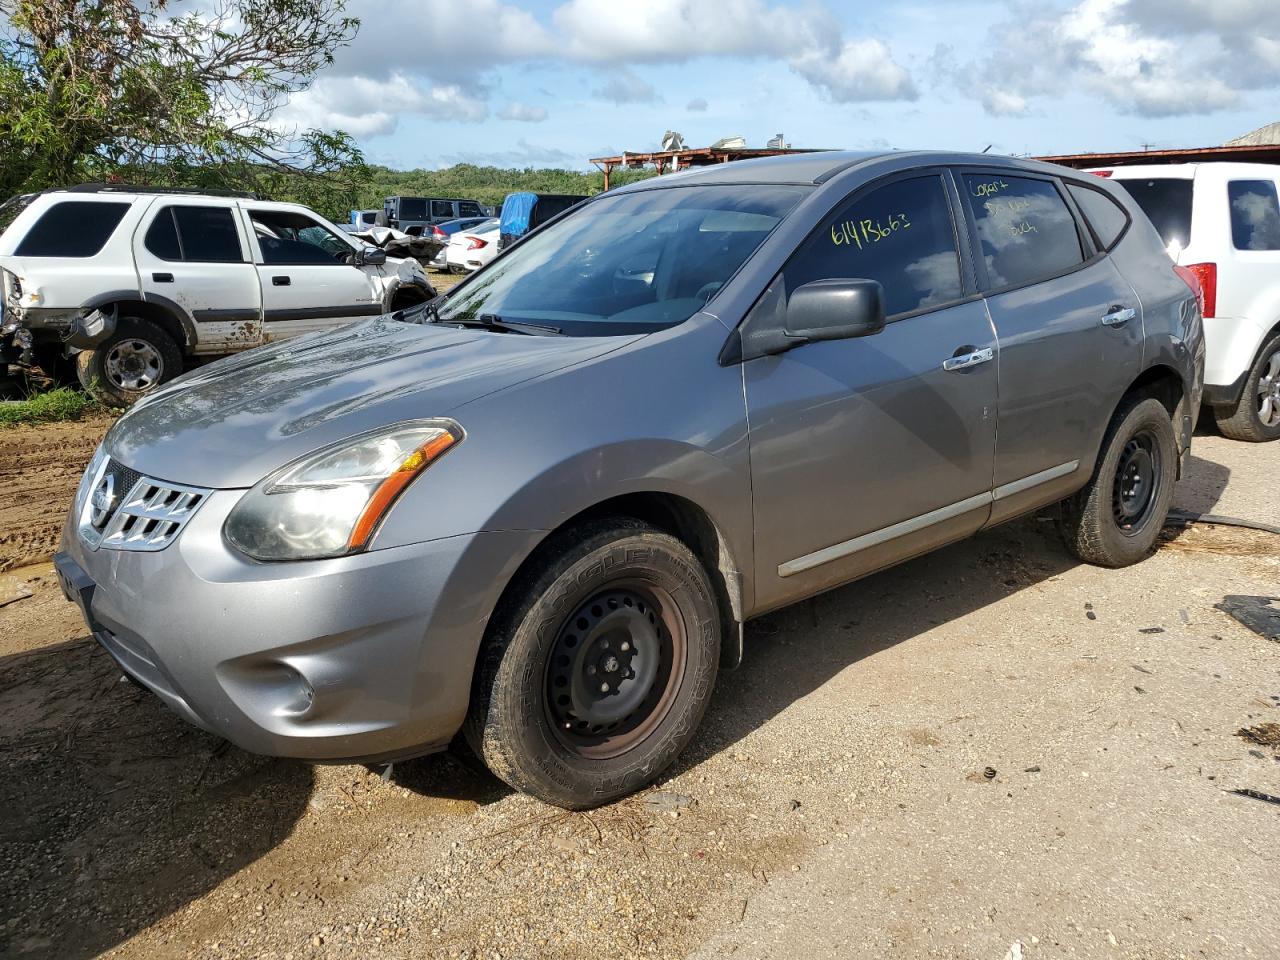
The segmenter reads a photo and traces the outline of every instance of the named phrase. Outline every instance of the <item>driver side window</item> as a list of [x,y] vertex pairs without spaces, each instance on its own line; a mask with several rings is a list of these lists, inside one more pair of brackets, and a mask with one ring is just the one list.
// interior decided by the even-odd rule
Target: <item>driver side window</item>
[[963,296],[960,263],[950,207],[941,175],[933,175],[897,181],[864,193],[841,205],[803,243],[782,270],[787,294],[804,284],[819,279],[870,279],[880,282],[884,288],[886,317],[890,318],[946,304]]
[[303,215],[290,212],[254,211],[249,212],[265,265],[345,265],[353,252],[351,247],[319,223]]

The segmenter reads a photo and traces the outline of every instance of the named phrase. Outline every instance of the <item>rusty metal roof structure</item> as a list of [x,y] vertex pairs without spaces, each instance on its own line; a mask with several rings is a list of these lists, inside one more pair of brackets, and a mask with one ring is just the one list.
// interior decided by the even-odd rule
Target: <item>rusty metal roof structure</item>
[[1242,145],[1104,153],[1091,153],[1036,157],[1036,159],[1078,169],[1095,167],[1126,166],[1145,164],[1174,164],[1225,161],[1280,164],[1280,144],[1252,144]]
[[763,157],[820,152],[815,149],[791,148],[729,148],[706,147],[653,152],[625,153],[619,156],[594,158],[590,160],[604,175],[604,190],[610,189],[611,172],[619,168],[654,166],[660,176],[669,166],[673,172],[695,167]]

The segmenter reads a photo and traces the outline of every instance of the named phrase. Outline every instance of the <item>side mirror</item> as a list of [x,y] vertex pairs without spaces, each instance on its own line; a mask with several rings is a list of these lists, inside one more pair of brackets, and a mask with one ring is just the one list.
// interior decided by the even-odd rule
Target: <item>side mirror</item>
[[883,287],[879,282],[865,279],[823,279],[804,284],[791,293],[786,305],[784,332],[786,338],[798,341],[796,345],[807,342],[848,339],[873,335],[883,330],[885,323]]
[[377,247],[367,246],[354,251],[348,258],[347,262],[354,266],[375,265],[384,265],[387,258],[386,250]]

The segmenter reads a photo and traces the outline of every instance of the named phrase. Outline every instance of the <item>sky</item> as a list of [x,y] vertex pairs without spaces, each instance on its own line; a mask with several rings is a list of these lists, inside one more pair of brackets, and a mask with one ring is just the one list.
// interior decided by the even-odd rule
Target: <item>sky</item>
[[1216,145],[1280,118],[1280,0],[888,0],[799,0],[350,0],[348,11],[363,21],[357,36],[315,80],[284,107],[277,122],[347,130],[372,162],[399,168],[436,168],[458,163],[586,168],[591,157],[658,149],[665,130],[679,131],[688,146],[705,146],[724,136],[742,136],[755,148],[780,132],[793,147],[955,149],[1038,154]]

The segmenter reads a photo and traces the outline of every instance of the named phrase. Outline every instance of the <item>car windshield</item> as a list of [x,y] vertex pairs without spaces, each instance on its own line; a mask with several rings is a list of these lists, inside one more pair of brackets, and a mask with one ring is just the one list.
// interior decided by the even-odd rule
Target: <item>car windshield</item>
[[491,315],[502,320],[551,325],[571,336],[599,336],[653,332],[682,322],[701,310],[811,188],[793,185],[763,186],[719,185],[645,190],[597,199],[529,238],[449,295],[437,310],[440,321],[469,320]]
[[1175,255],[1189,244],[1192,214],[1193,180],[1177,178],[1138,179],[1117,178],[1113,182],[1128,191],[1152,222],[1171,254]]

